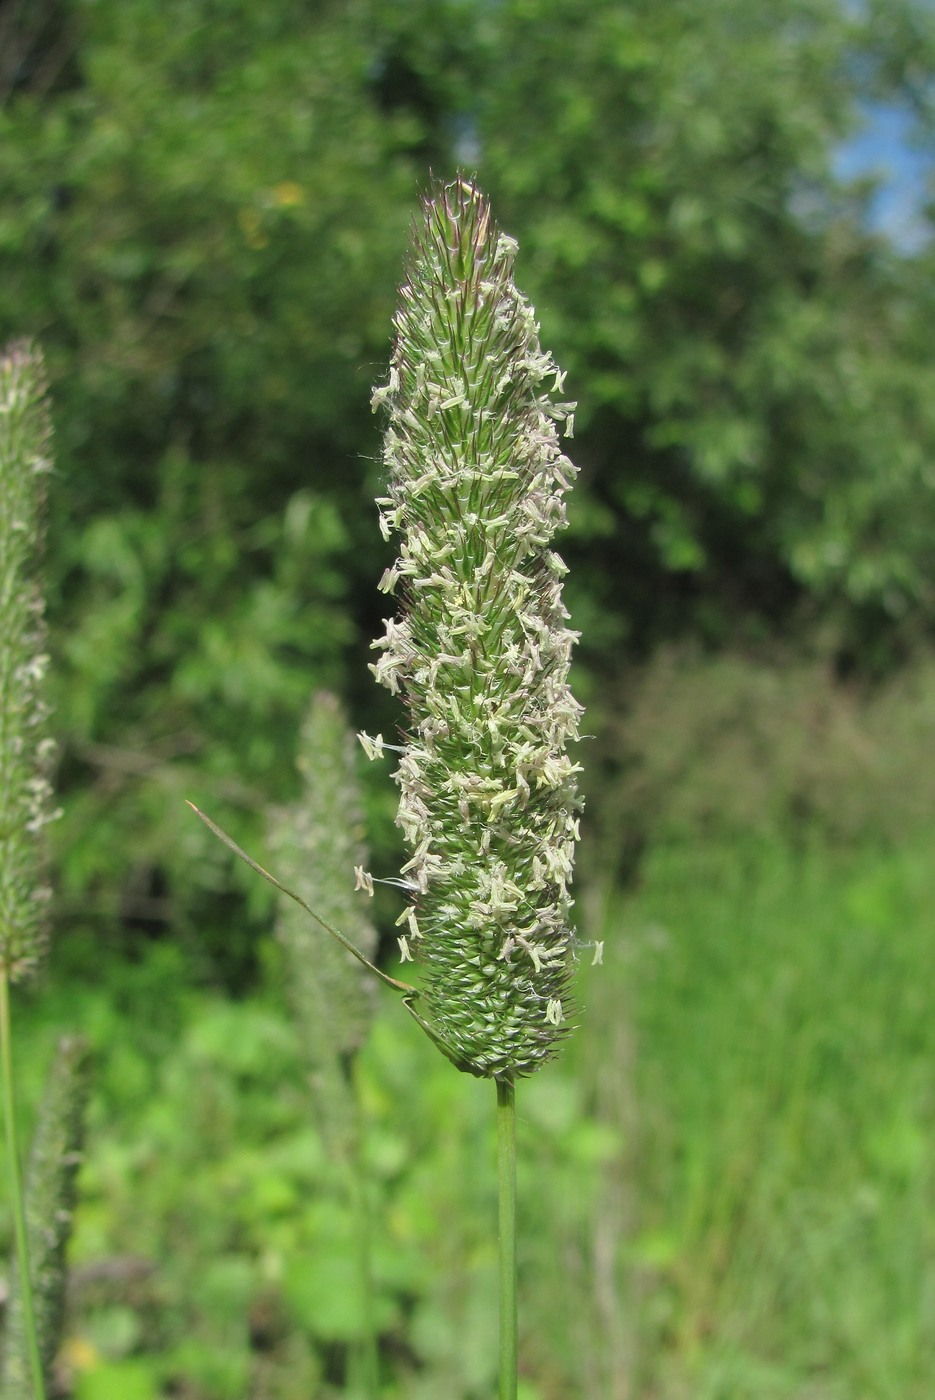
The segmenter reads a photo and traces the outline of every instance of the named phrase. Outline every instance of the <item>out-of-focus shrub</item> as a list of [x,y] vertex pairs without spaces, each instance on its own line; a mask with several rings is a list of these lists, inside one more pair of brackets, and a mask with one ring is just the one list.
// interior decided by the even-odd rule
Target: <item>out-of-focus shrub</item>
[[703,836],[776,838],[803,846],[818,836],[835,843],[903,840],[935,811],[935,657],[928,653],[885,682],[872,687],[838,681],[826,663],[816,660],[752,660],[733,653],[712,657],[670,647],[641,669],[615,712],[606,715],[607,729],[591,765],[592,804],[604,829],[601,845],[606,860],[629,863],[648,842],[690,840]]

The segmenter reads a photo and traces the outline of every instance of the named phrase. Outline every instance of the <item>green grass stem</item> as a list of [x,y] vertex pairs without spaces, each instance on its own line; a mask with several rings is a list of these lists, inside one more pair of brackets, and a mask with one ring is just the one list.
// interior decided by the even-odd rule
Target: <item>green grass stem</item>
[[496,1078],[497,1097],[499,1216],[499,1291],[500,1313],[499,1368],[499,1400],[517,1400],[517,1356],[518,1342],[517,1309],[516,1203],[515,1087],[512,1077]]
[[0,974],[0,1071],[3,1083],[3,1104],[9,1185],[14,1222],[16,1249],[19,1273],[25,1337],[35,1400],[45,1400],[45,1387],[36,1329],[28,1246],[25,1203],[17,1139],[14,1101],[8,978],[5,969]]
[[354,1129],[348,1169],[355,1236],[356,1259],[361,1303],[362,1335],[353,1359],[358,1392],[368,1400],[378,1400],[380,1389],[379,1354],[377,1342],[375,1298],[371,1244],[372,1232],[371,1212],[363,1160],[359,1086],[359,1068],[355,1059],[350,1078],[354,1099]]

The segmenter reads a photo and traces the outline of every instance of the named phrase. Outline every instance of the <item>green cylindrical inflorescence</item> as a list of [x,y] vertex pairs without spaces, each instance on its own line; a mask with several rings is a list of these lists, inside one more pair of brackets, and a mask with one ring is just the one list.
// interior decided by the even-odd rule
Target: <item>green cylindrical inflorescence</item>
[[[26,1204],[34,1314],[42,1368],[51,1389],[53,1364],[62,1340],[67,1284],[66,1248],[71,1233],[77,1192],[77,1175],[82,1159],[86,1107],[90,1086],[90,1059],[88,1046],[81,1037],[67,1036],[60,1039],[39,1108],[27,1180]],[[21,1285],[18,1272],[14,1273],[3,1338],[0,1392],[4,1400],[31,1395],[30,1370]]]
[[[482,1076],[511,1077],[530,1073],[554,1052],[567,1027],[573,938],[569,887],[578,828],[577,766],[566,752],[582,713],[566,681],[573,642],[560,592],[565,566],[549,543],[565,522],[564,500],[576,470],[559,448],[558,424],[571,436],[574,404],[552,401],[564,377],[540,346],[533,311],[512,282],[516,244],[493,225],[488,204],[471,183],[460,178],[427,198],[401,295],[389,382],[374,393],[374,405],[389,410],[383,457],[389,474],[387,495],[379,500],[383,536],[401,533],[400,559],[385,573],[380,588],[401,598],[401,616],[387,621],[374,674],[409,707],[408,735],[395,777],[402,792],[397,820],[413,852],[402,872],[412,900],[400,920],[402,957],[418,959],[424,970],[418,1008],[426,1026],[460,1068]],[[381,739],[360,738],[372,755],[383,747]]]
[[35,575],[42,542],[46,476],[49,471],[49,420],[41,355],[29,345],[17,344],[0,353],[0,959],[11,982],[31,972],[42,951],[48,890],[44,875],[42,829],[51,818],[49,770],[55,747],[46,734],[47,708],[41,695],[46,664],[42,593]]
[[[300,801],[270,813],[269,836],[278,871],[296,893],[320,915],[339,927],[365,956],[373,957],[377,934],[354,892],[354,869],[361,870],[365,862],[364,825],[361,800],[354,765],[354,739],[339,701],[328,692],[315,694],[301,730],[297,765],[304,781]],[[282,899],[275,929],[284,951],[289,995],[311,1080],[320,1124],[330,1146],[342,1148],[351,1129],[354,1110],[349,1098],[350,1062],[368,1034],[375,1010],[375,988],[371,977],[347,950],[308,920],[307,913],[291,900]]]

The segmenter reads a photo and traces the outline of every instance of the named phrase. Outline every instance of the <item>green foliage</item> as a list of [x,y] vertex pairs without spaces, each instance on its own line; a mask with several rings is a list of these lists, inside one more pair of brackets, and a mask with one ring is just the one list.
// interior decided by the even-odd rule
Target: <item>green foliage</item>
[[[931,1188],[930,842],[914,834],[933,804],[923,756],[932,749],[929,663],[868,694],[824,681],[825,664],[675,663],[668,652],[625,694],[607,680],[665,639],[814,645],[837,673],[881,672],[932,630],[932,251],[899,256],[862,223],[872,184],[845,191],[832,180],[833,158],[863,99],[905,98],[930,141],[933,34],[929,7],[903,0],[867,4],[577,0],[352,0],[347,4],[40,0],[4,8],[0,49],[0,336],[41,335],[53,383],[59,469],[51,529],[52,638],[66,816],[56,832],[62,920],[73,930],[50,991],[31,1003],[23,1096],[35,1100],[53,1024],[80,1019],[103,1058],[78,1232],[75,1311],[62,1359],[80,1399],[301,1400],[339,1390],[357,1319],[341,1242],[351,1239],[345,1189],[307,1120],[299,1042],[264,993],[229,1004],[203,987],[207,975],[245,989],[263,967],[272,901],[197,822],[180,820],[183,794],[211,807],[251,849],[268,803],[295,797],[294,737],[313,686],[341,689],[370,732],[393,730],[363,677],[379,570],[370,499],[379,483],[368,389],[383,363],[399,255],[426,171],[471,163],[524,250],[518,270],[579,400],[575,455],[583,469],[568,538],[575,622],[588,639],[583,685],[626,707],[630,737],[608,743],[601,846],[649,847],[641,888],[609,919],[607,978],[583,986],[591,1032],[530,1086],[524,1134],[524,1366],[530,1400],[623,1393],[745,1400],[928,1395]],[[486,1091],[452,1077],[409,1024],[385,1016],[363,1061],[387,1392],[430,1400],[490,1394],[488,1132]],[[811,851],[818,833],[860,851],[830,870]],[[393,844],[386,801],[370,794],[382,849]],[[114,948],[116,924],[130,931],[136,961]],[[881,834],[907,847],[881,856]]]
[[[932,424],[929,254],[898,257],[861,224],[871,186],[845,191],[831,177],[837,143],[854,127],[861,98],[911,100],[927,132],[926,76],[935,62],[930,13],[906,0],[849,11],[832,0],[788,0],[760,12],[739,0],[707,4],[556,0],[422,0],[218,7],[207,0],[45,0],[10,10],[0,76],[0,335],[41,334],[54,390],[60,471],[51,524],[52,641],[66,817],[56,834],[63,913],[152,934],[170,927],[238,986],[255,971],[254,946],[272,905],[200,829],[178,836],[179,797],[191,795],[252,849],[266,804],[294,796],[294,738],[311,689],[335,687],[371,733],[391,730],[392,708],[369,695],[361,663],[377,624],[372,587],[385,561],[373,544],[371,498],[379,482],[367,389],[385,358],[397,267],[419,184],[470,162],[523,249],[519,270],[580,406],[574,455],[583,469],[568,532],[569,596],[591,687],[640,652],[686,632],[711,642],[821,628],[835,650],[864,667],[884,667],[931,625]],[[241,889],[251,901],[249,920],[232,939],[220,891]],[[398,865],[388,814],[374,796],[379,863]]]
[[[599,649],[627,637],[644,647],[686,629],[718,642],[738,629],[789,621],[802,601],[834,623],[837,642],[867,658],[882,631],[930,619],[932,497],[927,468],[935,441],[928,383],[932,340],[923,351],[916,314],[920,270],[861,232],[861,201],[832,180],[834,148],[854,126],[867,35],[861,20],[833,0],[753,8],[739,0],[704,5],[516,0],[487,29],[485,92],[478,132],[484,182],[525,251],[530,288],[578,396],[582,496],[579,526],[592,569],[575,572],[585,644]],[[884,101],[880,53],[873,96]]]
[[[82,1176],[82,1206],[73,1247],[73,1314],[61,1361],[73,1371],[78,1396],[101,1400],[124,1376],[160,1397],[179,1389],[192,1400],[239,1400],[272,1393],[286,1400],[339,1394],[349,1346],[361,1327],[346,1182],[309,1123],[301,1041],[281,1012],[281,994],[231,1003],[192,989],[177,961],[158,954],[133,968],[113,960],[93,981],[73,974],[50,987],[41,1012],[30,1023],[34,1052],[68,1004],[88,1027],[102,1064],[92,1103],[90,1152]],[[471,1081],[453,1092],[451,1070],[392,1001],[377,1023],[374,1041],[362,1054],[361,1084],[366,1110],[365,1152],[373,1215],[377,1322],[389,1368],[387,1395],[460,1394],[465,1370],[489,1391],[493,1356],[477,1323],[487,1315],[496,1268],[489,1223],[495,1205],[488,1093]],[[284,971],[271,947],[271,981],[277,985]],[[131,1028],[146,1020],[145,1036],[136,1038]]]
[[[605,968],[580,975],[587,1020],[561,1060],[525,1083],[518,1125],[520,1173],[521,1372],[536,1400],[602,1400],[613,1394],[796,1400],[804,1394],[923,1400],[931,1381],[923,1298],[932,1287],[930,1162],[935,1134],[928,1080],[935,1047],[929,1006],[931,834],[927,829],[898,852],[793,853],[774,841],[658,845],[638,891],[590,914],[588,925],[606,939]],[[301,1045],[281,1010],[279,953],[270,945],[269,992],[232,1003],[193,988],[184,964],[158,948],[135,966],[113,959],[89,978],[75,946],[24,1023],[24,1064],[34,1080],[65,1012],[87,1024],[99,1061],[73,1253],[73,1309],[62,1357],[83,1400],[121,1393],[191,1400],[305,1400],[338,1394],[356,1318],[345,1188],[308,1120]],[[455,1075],[388,996],[361,1061],[385,1395],[468,1400],[492,1393],[490,1307],[497,1259],[488,1231],[495,1207],[489,1086]]]
[[924,1397],[929,1386],[929,1322],[918,1301],[932,1284],[928,1221],[932,1207],[931,1151],[935,1121],[928,1087],[932,1026],[923,974],[926,910],[931,894],[930,832],[901,851],[879,856],[862,849],[831,862],[823,851],[792,857],[777,844],[661,849],[650,863],[643,890],[625,910],[627,977],[638,1045],[637,1227],[627,1247],[640,1342],[637,1392],[707,1397],[884,1396]]
[[278,6],[229,10],[220,29],[212,5],[137,2],[82,7],[74,22],[72,78],[53,94],[15,87],[0,115],[3,214],[0,220],[1,324],[42,333],[55,386],[62,468],[50,558],[56,617],[57,709],[68,742],[67,785],[81,787],[59,836],[65,897],[112,917],[119,909],[156,927],[165,923],[167,872],[191,864],[192,850],[172,851],[185,759],[242,810],[288,794],[295,732],[311,684],[343,681],[343,654],[354,638],[346,600],[367,524],[370,365],[384,359],[394,277],[416,182],[406,156],[412,124],[381,111],[372,94],[366,8]]

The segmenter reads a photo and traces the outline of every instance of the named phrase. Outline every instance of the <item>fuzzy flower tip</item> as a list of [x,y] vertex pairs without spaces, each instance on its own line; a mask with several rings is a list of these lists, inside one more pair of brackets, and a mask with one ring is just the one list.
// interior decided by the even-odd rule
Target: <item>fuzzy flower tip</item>
[[49,468],[49,418],[40,353],[28,345],[16,344],[0,353],[0,926],[0,962],[13,982],[30,971],[41,954],[49,890],[44,877],[42,829],[51,818],[49,770],[55,746],[46,735],[47,707],[43,698],[43,679],[47,664],[42,596],[35,571],[42,544],[45,483]]
[[481,1076],[512,1077],[530,1073],[554,1052],[567,1027],[573,934],[569,922],[573,852],[578,834],[576,772],[565,746],[577,738],[581,710],[566,681],[573,642],[560,592],[565,565],[549,544],[565,521],[564,497],[576,472],[559,447],[558,424],[570,435],[573,404],[553,401],[564,377],[540,346],[534,312],[511,280],[517,244],[495,228],[486,200],[462,177],[426,199],[395,321],[396,337],[388,383],[374,392],[373,404],[389,411],[383,459],[388,470],[387,496],[378,500],[383,535],[401,535],[400,556],[380,585],[400,598],[400,616],[387,620],[373,674],[408,705],[410,734],[395,774],[401,793],[397,820],[413,853],[402,871],[413,901],[402,916],[404,957],[413,956],[425,969],[419,1003],[426,1027],[460,1068]]

